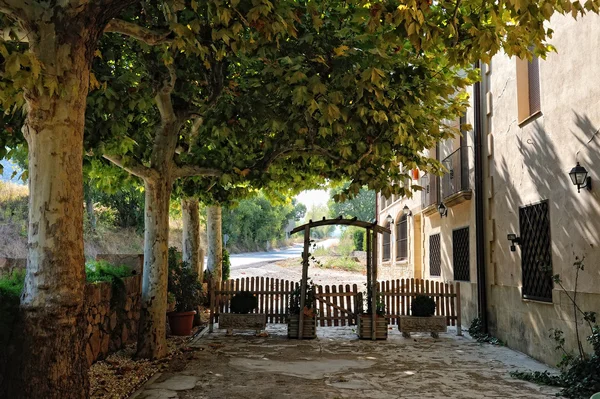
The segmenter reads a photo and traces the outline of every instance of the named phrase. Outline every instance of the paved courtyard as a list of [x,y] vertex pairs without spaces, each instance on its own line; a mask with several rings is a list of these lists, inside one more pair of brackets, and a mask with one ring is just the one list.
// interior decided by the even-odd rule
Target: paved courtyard
[[249,333],[238,333],[231,337],[218,330],[195,341],[186,357],[171,365],[170,369],[149,382],[135,397],[139,399],[162,398],[256,398],[372,398],[377,399],[400,398],[524,398],[533,399],[553,397],[555,392],[552,388],[540,386],[511,378],[508,373],[514,370],[549,370],[546,366],[520,353],[507,348],[481,344],[467,337],[457,337],[455,333],[441,334],[438,340],[423,334],[415,334],[409,339],[403,338],[397,330],[390,330],[389,340],[375,342],[358,340],[352,327],[322,327],[317,330],[320,338],[300,341],[287,339],[285,326],[269,327],[269,337],[256,337]]

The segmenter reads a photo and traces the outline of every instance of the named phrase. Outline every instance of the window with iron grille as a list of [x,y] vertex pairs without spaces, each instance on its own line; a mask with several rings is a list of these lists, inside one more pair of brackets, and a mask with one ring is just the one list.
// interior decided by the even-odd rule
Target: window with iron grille
[[[384,231],[383,236],[383,261],[389,261],[391,258],[391,234]],[[387,228],[391,227],[388,224]]]
[[402,215],[402,216],[396,225],[396,260],[403,261],[408,259],[408,230],[407,215]]
[[548,201],[547,200],[540,203],[519,208],[519,220],[521,240],[522,270],[522,281],[523,287],[522,294],[524,298],[549,302],[552,302],[552,290],[553,286],[552,277],[552,266],[551,243],[549,211]]
[[469,227],[464,227],[453,231],[453,258],[454,280],[457,281],[470,281],[470,262]]
[[429,246],[430,276],[441,276],[441,255],[440,238],[440,234],[434,234],[429,237]]

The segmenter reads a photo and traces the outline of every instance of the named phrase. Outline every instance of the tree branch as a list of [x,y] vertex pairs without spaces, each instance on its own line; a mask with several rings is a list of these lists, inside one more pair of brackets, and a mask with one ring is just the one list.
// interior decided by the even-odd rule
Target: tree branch
[[129,160],[125,163],[123,157],[117,155],[113,155],[103,154],[103,158],[133,175],[139,177],[143,179],[153,178],[159,178],[158,173],[153,169],[147,167],[137,161],[133,161]]
[[30,0],[0,0],[0,13],[13,16],[23,20],[25,20],[30,12],[33,10],[33,7]]
[[0,39],[6,42],[12,41],[24,43],[28,43],[29,39],[28,37],[29,33],[24,30],[20,28],[14,27],[10,27],[12,28],[0,29]]
[[118,19],[111,19],[104,30],[105,33],[118,33],[135,38],[136,39],[142,41],[151,46],[168,43],[172,40],[167,38],[172,32],[157,32],[130,22]]
[[222,175],[222,171],[212,168],[201,167],[192,165],[187,165],[179,167],[175,170],[174,177],[177,178],[189,177],[202,176],[208,176],[219,177]]

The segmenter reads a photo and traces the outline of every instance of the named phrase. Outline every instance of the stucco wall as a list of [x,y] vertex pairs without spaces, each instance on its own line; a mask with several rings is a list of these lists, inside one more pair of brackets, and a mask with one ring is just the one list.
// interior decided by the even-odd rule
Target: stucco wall
[[[552,304],[523,300],[521,296],[521,251],[511,252],[506,236],[509,232],[519,234],[519,207],[545,200],[549,201],[553,273],[561,275],[568,290],[573,290],[574,269],[572,265],[575,257],[585,255],[587,267],[580,277],[579,291],[587,294],[580,296],[584,309],[600,312],[600,187],[596,184],[591,192],[585,190],[578,194],[567,173],[578,160],[588,171],[594,183],[598,181],[600,164],[600,134],[593,138],[600,128],[600,49],[600,16],[590,15],[578,20],[560,16],[552,19],[551,27],[555,31],[552,43],[559,50],[540,63],[541,116],[519,127],[517,116],[516,60],[499,55],[492,60],[488,86],[489,92],[487,108],[492,110],[489,118],[487,155],[488,159],[486,183],[490,198],[486,205],[489,235],[488,272],[491,331],[513,347],[551,364],[559,358],[553,348],[554,344],[549,337],[549,330],[556,327],[568,332],[573,331],[572,314],[555,286]],[[575,339],[568,339],[567,343],[573,350]]]

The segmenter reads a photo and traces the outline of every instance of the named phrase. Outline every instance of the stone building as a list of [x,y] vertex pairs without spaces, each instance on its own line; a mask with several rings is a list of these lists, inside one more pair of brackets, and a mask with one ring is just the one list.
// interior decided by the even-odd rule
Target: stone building
[[[424,187],[411,198],[378,198],[378,219],[381,225],[392,223],[392,234],[380,243],[380,279],[411,277],[460,282],[463,326],[479,315],[485,319],[491,333],[512,347],[553,365],[560,357],[550,336],[551,328],[565,331],[567,347],[575,350],[576,344],[571,301],[550,276],[560,274],[565,288],[571,293],[574,289],[575,258],[585,256],[585,270],[579,273],[578,302],[582,309],[600,313],[600,88],[600,16],[590,15],[576,20],[568,16],[554,16],[550,25],[554,32],[551,42],[559,52],[549,54],[545,60],[535,58],[530,62],[501,55],[495,56],[490,63],[481,66],[481,82],[472,87],[470,108],[462,121],[474,127],[460,138],[440,143],[428,151],[446,166],[448,172],[440,177],[414,173],[415,183]],[[592,188],[579,188],[572,183],[569,173],[579,162],[591,178]]]

